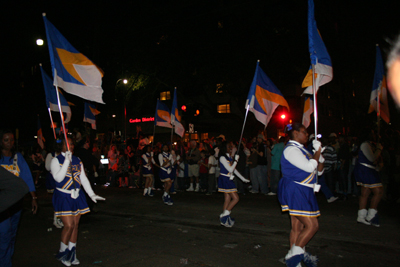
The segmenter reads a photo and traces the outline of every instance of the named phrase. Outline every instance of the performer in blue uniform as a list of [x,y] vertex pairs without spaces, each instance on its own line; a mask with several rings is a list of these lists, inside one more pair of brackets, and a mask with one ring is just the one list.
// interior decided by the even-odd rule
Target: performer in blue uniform
[[144,191],[143,195],[153,197],[152,186],[154,174],[153,172],[153,168],[152,164],[155,163],[153,156],[153,152],[151,151],[151,147],[150,145],[146,145],[143,149],[144,153],[142,155],[142,176],[146,178]]
[[95,194],[92,189],[89,181],[85,174],[84,167],[79,158],[72,155],[74,148],[74,144],[72,139],[68,138],[69,152],[64,139],[61,143],[61,154],[54,158],[51,163],[51,172],[56,182],[56,188],[53,195],[53,205],[56,216],[61,217],[64,227],[61,233],[61,241],[59,253],[55,257],[67,266],[76,265],[80,263],[76,256],[76,246],[78,234],[78,226],[81,215],[90,212],[84,192],[80,192],[82,186],[92,200],[97,204],[97,200],[106,200]]
[[[0,158],[0,166],[8,171],[21,178],[27,185],[32,198],[32,210],[33,214],[36,214],[38,206],[34,183],[30,169],[23,156],[19,153],[15,151],[14,144],[14,136],[11,130],[2,130],[0,133],[0,147],[1,151]],[[0,213],[0,265],[3,267],[13,266],[11,260],[14,250],[14,245],[22,210],[22,204],[20,200],[17,203]]]
[[317,168],[320,176],[322,174],[323,168],[323,159],[321,156],[321,145],[319,141],[312,141],[315,152],[314,156],[310,154],[303,145],[307,143],[308,139],[308,134],[305,127],[301,123],[289,124],[286,129],[290,139],[285,148],[281,158],[282,178],[279,183],[278,196],[283,211],[288,211],[291,219],[290,246],[291,248],[285,258],[286,266],[298,266],[302,260],[308,266],[316,266],[317,258],[305,252],[304,248],[318,230],[318,222],[317,218],[320,213],[314,191],[318,191],[318,186],[316,183]]
[[232,143],[222,142],[219,152],[220,174],[218,180],[218,191],[224,193],[224,200],[223,211],[220,215],[220,222],[222,226],[228,227],[232,227],[235,221],[230,217],[231,212],[234,207],[239,201],[239,197],[237,193],[237,189],[234,180],[235,175],[244,182],[249,182],[251,181],[245,178],[236,170],[236,166],[240,156],[236,154],[233,158],[231,154],[233,146]]
[[[378,142],[375,147],[372,142],[375,141],[375,133],[370,129],[366,129],[360,139],[361,144],[358,156],[358,160],[355,166],[354,174],[358,185],[361,186],[361,195],[359,199],[359,206],[357,222],[378,227],[380,226],[377,212],[377,208],[383,194],[383,186],[380,180],[378,170],[378,162],[383,146]],[[367,204],[369,196],[372,191],[373,195],[371,200],[370,207],[367,212]]]
[[160,167],[159,174],[160,179],[164,184],[164,193],[162,197],[164,204],[169,205],[173,205],[173,202],[169,194],[170,189],[172,185],[171,173],[172,171],[172,156],[169,152],[169,150],[168,145],[163,145],[162,150],[164,151],[158,155],[159,163]]

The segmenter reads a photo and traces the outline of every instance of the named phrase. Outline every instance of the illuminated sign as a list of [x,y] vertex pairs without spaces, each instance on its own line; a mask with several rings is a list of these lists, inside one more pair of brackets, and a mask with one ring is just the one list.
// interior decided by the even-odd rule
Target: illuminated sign
[[155,120],[155,118],[153,117],[142,117],[140,120],[139,118],[133,119],[129,119],[129,123],[133,123],[146,122],[151,122]]

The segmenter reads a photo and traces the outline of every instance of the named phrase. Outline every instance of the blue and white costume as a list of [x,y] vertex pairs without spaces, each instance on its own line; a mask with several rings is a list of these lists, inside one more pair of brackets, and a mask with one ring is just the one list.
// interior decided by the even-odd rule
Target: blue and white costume
[[[7,210],[3,211],[0,215],[0,260],[1,266],[11,266],[11,260],[14,250],[14,245],[19,222],[21,216],[22,206],[19,201]],[[23,179],[28,186],[30,192],[36,192],[35,187],[33,181],[32,175],[28,165],[21,153],[16,153],[15,157],[0,156],[0,166],[4,168],[15,175]]]
[[[53,159],[51,163],[51,170],[55,180],[56,180],[56,190],[54,190],[53,199],[53,205],[56,216],[75,216],[84,214],[90,212],[90,210],[87,204],[85,196],[83,192],[79,192],[83,187],[89,196],[95,195],[86,176],[84,170],[84,168],[79,158],[72,156],[72,162],[68,164],[64,164],[65,158],[65,153],[62,153]],[[77,190],[77,193],[72,192]]]
[[155,162],[153,158],[152,157],[151,153],[147,152],[146,153],[142,155],[143,162],[142,167],[142,171],[143,177],[146,177],[153,176],[153,168],[151,163],[155,164]]
[[226,157],[222,156],[219,158],[220,166],[220,174],[218,180],[218,191],[221,192],[228,193],[237,192],[237,189],[233,179],[235,175],[242,180],[245,179],[236,169],[237,161],[234,161],[232,157],[228,154],[226,154]]
[[369,142],[365,142],[361,144],[360,149],[358,156],[358,160],[355,166],[354,173],[357,184],[364,187],[371,188],[382,187],[381,181],[379,177],[379,174],[374,163],[377,158],[372,150],[372,148]]
[[318,163],[316,160],[312,159],[312,155],[298,142],[290,140],[284,150],[281,159],[282,178],[279,183],[278,192],[278,198],[281,204],[282,211],[289,211],[290,216],[316,217],[321,216],[314,191],[314,185],[316,182],[316,170]]
[[[171,166],[172,160],[172,156],[170,153],[166,152],[163,152],[158,155],[160,166],[159,176],[161,181],[164,182],[170,180],[171,180],[171,174],[172,170]],[[166,162],[169,161],[165,166],[162,165]]]

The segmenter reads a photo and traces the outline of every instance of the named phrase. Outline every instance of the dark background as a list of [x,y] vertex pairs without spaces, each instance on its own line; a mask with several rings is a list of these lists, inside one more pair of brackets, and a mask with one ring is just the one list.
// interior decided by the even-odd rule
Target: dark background
[[[51,74],[49,57],[42,12],[47,12],[47,17],[72,45],[96,64],[104,71],[103,84],[105,105],[97,105],[101,113],[98,117],[98,132],[105,132],[113,124],[111,114],[122,114],[123,98],[127,99],[129,117],[135,118],[154,113],[156,100],[160,92],[179,87],[178,99],[190,99],[220,83],[224,83],[224,90],[235,97],[240,108],[244,106],[257,61],[261,60],[260,66],[277,86],[293,108],[290,115],[293,119],[301,119],[302,103],[300,86],[310,65],[307,35],[307,0],[274,1],[270,0],[238,1],[154,1],[15,1],[2,4],[2,67],[0,127],[20,128],[20,139],[32,141],[37,129],[37,114],[39,114],[45,134],[51,136],[41,76],[38,64],[42,63],[47,73]],[[329,94],[330,103],[325,105],[336,107],[336,120],[330,121],[324,118],[321,110],[320,124],[322,131],[359,128],[376,120],[376,114],[367,115],[375,65],[375,44],[380,44],[384,60],[390,46],[387,40],[392,40],[400,31],[397,1],[323,1],[315,0],[315,19],[332,60],[334,75],[332,82],[321,88],[321,98]],[[75,96],[65,94],[68,101],[73,102],[71,128],[83,126],[83,101]],[[390,98],[392,127],[398,128],[397,112],[393,107],[393,103]],[[129,86],[128,91],[117,81],[124,77],[137,82]],[[35,43],[36,38],[43,38],[46,44],[39,48]],[[256,128],[263,129],[262,125],[257,122]]]

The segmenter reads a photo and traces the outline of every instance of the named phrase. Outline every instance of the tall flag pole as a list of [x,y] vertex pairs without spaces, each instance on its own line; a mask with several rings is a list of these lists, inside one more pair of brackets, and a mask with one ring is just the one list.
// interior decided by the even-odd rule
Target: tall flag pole
[[[54,137],[56,140],[56,134],[54,124],[51,113],[51,111],[60,112],[58,108],[58,106],[57,95],[51,79],[50,78],[43,69],[41,64],[39,64],[40,66],[42,77],[46,98],[46,105],[47,105],[50,118],[52,126]],[[60,97],[62,112],[66,113],[67,116],[64,123],[68,123],[70,121],[72,113],[69,105],[63,95],[60,95]]]
[[333,77],[333,72],[331,60],[326,48],[318,31],[314,15],[314,4],[313,0],[308,0],[308,32],[309,50],[311,62],[310,68],[303,82],[302,87],[306,88],[302,94],[312,94],[314,103],[314,118],[315,134],[315,138],[317,138],[317,125],[318,121],[317,104],[317,92],[319,87],[331,81]]
[[171,111],[171,123],[174,127],[176,135],[177,134],[181,137],[183,137],[185,132],[185,130],[181,122],[181,115],[180,117],[177,101],[177,89],[175,86],[174,91],[174,96]]
[[[257,62],[255,73],[248,95],[245,106],[246,110],[246,115],[244,123],[246,122],[247,116],[249,109],[255,115],[256,119],[262,123],[266,128],[274,112],[279,105],[284,106],[289,110],[289,106],[287,102],[280,91],[259,66],[259,59]],[[244,124],[242,128],[241,139],[242,139],[244,129]]]
[[101,70],[91,61],[85,56],[74,48],[60,32],[56,29],[54,25],[47,20],[45,12],[43,14],[43,18],[46,30],[46,34],[47,38],[54,81],[54,86],[63,88],[67,92],[78,96],[84,99],[104,104],[102,98],[103,90],[101,86],[103,74]]
[[376,48],[376,64],[373,83],[372,89],[370,97],[370,105],[368,113],[376,111],[377,115],[377,119],[378,135],[379,137],[380,125],[380,117],[387,123],[391,122],[390,121],[390,117],[388,105],[386,77],[384,71],[383,62],[380,49],[377,43]]

